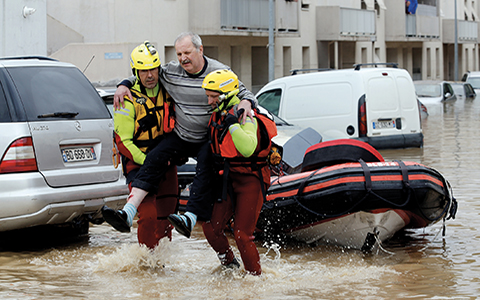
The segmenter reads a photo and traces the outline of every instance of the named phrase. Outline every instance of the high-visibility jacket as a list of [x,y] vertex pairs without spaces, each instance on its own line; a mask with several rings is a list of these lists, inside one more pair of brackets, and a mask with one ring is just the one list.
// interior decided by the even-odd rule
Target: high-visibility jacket
[[[225,167],[226,165],[230,172],[245,173],[252,173],[259,177],[268,186],[270,183],[270,172],[267,161],[271,146],[271,139],[277,134],[276,125],[272,119],[256,110],[254,120],[248,119],[247,124],[243,125],[236,123],[227,128],[225,121],[227,114],[235,116],[236,108],[239,101],[235,96],[228,104],[226,109],[214,112],[211,117],[209,124],[209,129],[212,151],[214,155],[217,168],[222,170],[225,176]],[[243,130],[247,135],[249,130],[255,137],[256,146],[253,154],[246,158],[238,149],[251,141],[247,139],[242,139],[242,135],[236,135],[236,130]]]
[[[133,101],[125,97],[125,108],[121,108],[114,112],[115,134],[115,141],[120,152],[125,159],[134,161],[137,165],[142,165],[149,150],[154,148],[160,142],[163,137],[164,132],[172,132],[174,125],[174,114],[172,102],[169,96],[163,89],[158,92],[155,102],[147,96],[136,90],[131,89]],[[125,170],[127,174],[129,170]]]

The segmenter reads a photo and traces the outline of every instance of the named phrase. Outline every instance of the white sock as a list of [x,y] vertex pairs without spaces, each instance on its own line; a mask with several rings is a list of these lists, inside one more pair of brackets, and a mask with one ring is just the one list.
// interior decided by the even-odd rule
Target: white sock
[[[190,218],[191,224],[192,224],[190,229],[193,230],[193,228],[195,225],[197,220],[197,216],[194,214],[190,212],[186,212],[183,216],[185,218]],[[185,220],[185,221],[187,224],[186,219]]]
[[123,209],[127,214],[127,222],[129,226],[132,226],[133,222],[133,218],[134,218],[137,212],[137,211],[136,207],[132,204],[131,203],[127,203],[124,207]]

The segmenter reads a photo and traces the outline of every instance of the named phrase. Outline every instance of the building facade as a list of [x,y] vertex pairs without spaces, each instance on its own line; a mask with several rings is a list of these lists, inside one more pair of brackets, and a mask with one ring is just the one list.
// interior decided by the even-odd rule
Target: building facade
[[[186,30],[198,33],[202,38],[206,55],[219,60],[232,67],[246,85],[255,92],[269,80],[269,20],[272,15],[269,5],[274,4],[274,78],[288,75],[295,69],[352,68],[354,64],[390,62],[408,70],[414,79],[455,79],[455,58],[458,57],[458,79],[465,71],[479,71],[478,30],[479,0],[418,0],[418,6],[413,14],[407,14],[404,1],[398,0],[271,0],[139,0],[135,1],[119,0],[0,0],[0,56],[27,55],[45,55],[77,65],[93,83],[100,86],[113,85],[120,79],[130,75],[129,60],[130,50],[147,39],[157,46],[163,63],[177,58],[173,45],[176,35]],[[457,2],[457,31],[455,35],[455,2]]]

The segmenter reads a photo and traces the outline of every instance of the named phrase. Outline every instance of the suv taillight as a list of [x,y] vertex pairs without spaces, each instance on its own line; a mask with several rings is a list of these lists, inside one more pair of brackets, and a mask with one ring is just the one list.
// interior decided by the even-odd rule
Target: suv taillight
[[24,172],[37,171],[37,165],[35,156],[34,151],[32,139],[31,137],[26,137],[15,140],[8,149],[0,162],[0,174],[7,173],[13,173]]
[[362,96],[359,101],[358,106],[358,121],[359,137],[363,137],[367,136],[367,124],[366,105],[365,96]]

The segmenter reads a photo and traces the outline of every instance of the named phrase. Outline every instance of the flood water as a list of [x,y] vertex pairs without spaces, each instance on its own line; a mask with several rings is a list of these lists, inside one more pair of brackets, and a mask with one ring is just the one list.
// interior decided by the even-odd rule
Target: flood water
[[412,230],[395,236],[376,253],[367,255],[357,250],[343,249],[330,246],[278,245],[257,243],[261,256],[263,275],[258,277],[246,275],[243,270],[222,270],[213,250],[209,247],[198,225],[189,240],[175,232],[172,243],[162,241],[156,251],[151,252],[137,245],[135,228],[130,234],[116,232],[108,225],[91,225],[89,235],[83,238],[58,242],[55,237],[39,238],[12,237],[0,241],[0,245],[8,245],[0,250],[0,299],[239,299],[474,299],[480,295],[480,160],[478,131],[480,127],[480,99],[474,100],[459,100],[431,109],[431,114],[422,122],[425,138],[424,149],[380,150],[386,160],[400,159],[419,162],[436,169],[445,175],[451,184],[459,206],[456,219],[446,221],[446,235],[442,237],[442,222],[424,229]]

